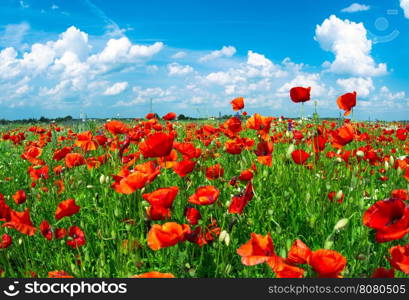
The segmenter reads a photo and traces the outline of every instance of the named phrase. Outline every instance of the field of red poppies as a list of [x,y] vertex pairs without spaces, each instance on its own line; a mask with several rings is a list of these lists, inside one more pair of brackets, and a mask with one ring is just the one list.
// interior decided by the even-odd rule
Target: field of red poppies
[[[397,123],[368,123],[345,118],[334,122],[328,121],[278,118],[245,113],[245,99],[237,98],[230,102],[237,115],[227,120],[187,122],[178,121],[175,112],[161,117],[151,113],[144,118],[126,122],[116,120],[83,122],[69,126],[55,123],[27,126],[1,126],[0,155],[0,219],[1,223],[0,266],[1,277],[268,277],[409,277],[409,125]],[[289,101],[295,107],[310,99],[310,88],[297,87],[290,90]],[[347,93],[333,102],[348,116],[357,102],[355,93]]]

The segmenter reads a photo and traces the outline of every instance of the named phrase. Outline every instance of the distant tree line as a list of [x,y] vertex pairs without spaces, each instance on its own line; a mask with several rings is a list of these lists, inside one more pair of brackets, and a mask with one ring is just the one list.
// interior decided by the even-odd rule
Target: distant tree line
[[57,122],[55,123],[60,123],[70,121],[74,120],[73,119],[73,117],[69,115],[68,116],[55,118],[51,119],[43,116],[38,119],[34,118],[25,119],[13,120],[0,119],[0,124],[3,125],[11,124],[16,123],[22,124],[37,123],[49,123],[53,121]]

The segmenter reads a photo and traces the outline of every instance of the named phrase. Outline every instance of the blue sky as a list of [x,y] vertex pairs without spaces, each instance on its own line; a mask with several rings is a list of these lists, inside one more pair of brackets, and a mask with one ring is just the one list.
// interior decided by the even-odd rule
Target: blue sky
[[[312,99],[316,101],[320,116],[336,117],[340,114],[335,102],[338,95],[355,90],[358,92],[358,103],[353,116],[358,119],[409,119],[409,61],[409,0],[354,1],[306,0],[283,1],[253,0],[162,1],[44,0],[0,0],[0,118],[15,119],[44,116],[51,117],[71,115],[77,118],[82,111],[90,117],[143,117],[149,110],[149,103],[152,98],[154,111],[162,115],[169,111],[196,116],[207,116],[231,113],[229,101],[238,96],[245,96],[247,112],[294,117],[299,115],[300,106],[289,101],[288,90],[295,85],[312,86]],[[307,114],[313,112],[313,100],[304,107]]]

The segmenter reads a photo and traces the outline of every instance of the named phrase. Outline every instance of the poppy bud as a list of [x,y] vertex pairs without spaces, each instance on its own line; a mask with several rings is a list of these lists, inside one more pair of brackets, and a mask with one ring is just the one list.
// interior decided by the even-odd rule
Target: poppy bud
[[392,166],[394,165],[395,161],[394,157],[392,156],[390,156],[389,161]]
[[224,230],[220,233],[219,238],[219,242],[223,242],[224,241],[227,247],[229,245],[230,241],[230,237],[228,232]]
[[363,151],[359,150],[356,152],[356,156],[358,157],[362,157],[361,158],[365,156],[363,155],[365,155]]
[[336,193],[335,200],[337,201],[341,199],[342,197],[343,199],[343,194],[342,190],[340,190]]
[[104,184],[106,179],[105,180],[105,175],[103,174],[102,173],[99,179],[99,181],[101,185]]
[[343,218],[338,221],[334,227],[334,231],[339,231],[345,228],[349,221],[349,219],[345,218]]
[[400,167],[398,167],[397,170],[397,174],[400,175],[403,173],[403,169]]
[[342,158],[341,157],[337,157],[335,160],[336,162],[341,163],[342,163]]
[[385,166],[385,170],[389,170],[389,166],[390,167],[388,162],[386,160],[384,164]]
[[291,153],[292,154],[294,152],[295,148],[294,144],[290,144],[290,145],[287,150],[286,154],[286,158],[290,160],[292,159]]
[[95,187],[92,185],[88,185],[87,184],[86,188],[90,189]]
[[324,249],[331,249],[334,243],[332,240],[326,240],[324,244]]

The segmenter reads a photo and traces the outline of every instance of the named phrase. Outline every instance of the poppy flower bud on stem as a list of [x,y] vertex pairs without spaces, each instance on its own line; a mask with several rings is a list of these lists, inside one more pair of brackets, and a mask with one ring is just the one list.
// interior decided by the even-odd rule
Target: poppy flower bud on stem
[[363,151],[359,150],[356,152],[356,156],[358,157],[362,157],[361,158],[365,156],[363,155],[365,155]]
[[400,175],[403,173],[403,169],[400,167],[398,167],[397,170],[397,174]]
[[343,196],[343,194],[342,190],[339,190],[336,194],[335,199],[336,201],[340,200]]
[[345,228],[347,225],[349,221],[349,219],[345,218],[343,218],[338,221],[334,227],[334,231],[339,231]]
[[292,152],[294,152],[295,148],[294,144],[290,144],[290,145],[287,150],[286,154],[286,158],[290,160],[292,159],[292,155],[291,157]]
[[333,240],[331,240],[327,239],[324,244],[324,249],[331,249],[334,243]]
[[103,174],[102,173],[99,179],[99,181],[101,185],[104,184],[106,179],[105,180],[105,175]]

